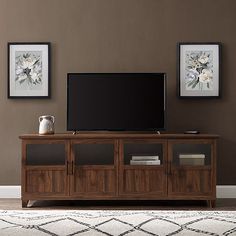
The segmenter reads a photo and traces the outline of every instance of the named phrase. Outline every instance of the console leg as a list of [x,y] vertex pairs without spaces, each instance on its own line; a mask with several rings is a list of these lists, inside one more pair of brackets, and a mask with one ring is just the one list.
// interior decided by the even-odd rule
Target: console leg
[[22,200],[22,208],[27,208],[27,207],[29,200]]
[[215,208],[216,206],[216,200],[211,200],[211,204],[212,208]]
[[216,204],[216,200],[207,200],[208,207],[211,208],[215,208]]

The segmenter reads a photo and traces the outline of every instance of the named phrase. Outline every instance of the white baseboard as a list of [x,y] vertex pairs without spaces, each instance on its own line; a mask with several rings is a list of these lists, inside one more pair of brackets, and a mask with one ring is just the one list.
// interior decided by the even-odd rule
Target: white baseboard
[[[236,198],[236,185],[217,185],[216,192],[217,198]],[[19,185],[15,186],[0,186],[0,198],[21,198],[21,186],[17,186]]]
[[216,192],[217,198],[236,198],[236,185],[217,185]]
[[19,185],[15,186],[0,186],[0,198],[21,198],[21,186]]

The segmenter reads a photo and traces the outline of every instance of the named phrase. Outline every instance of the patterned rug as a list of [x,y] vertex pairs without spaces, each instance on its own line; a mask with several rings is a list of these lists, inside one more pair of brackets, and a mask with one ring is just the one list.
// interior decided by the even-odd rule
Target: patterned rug
[[148,210],[144,211],[128,210],[124,211],[96,210],[23,210],[19,211],[0,211],[0,236],[8,235],[27,236],[45,236],[49,235],[58,236],[72,236],[76,235],[85,236],[102,236],[107,235],[111,236],[120,235],[134,236],[163,235],[181,235],[192,236],[211,235],[215,236],[218,235],[231,236],[236,235],[236,211],[152,211]]

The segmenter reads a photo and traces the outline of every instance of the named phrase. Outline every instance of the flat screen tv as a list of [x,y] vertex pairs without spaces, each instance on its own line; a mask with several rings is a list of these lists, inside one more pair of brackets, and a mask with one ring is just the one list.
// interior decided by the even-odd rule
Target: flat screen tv
[[165,130],[165,121],[166,111],[165,107],[166,95],[166,77],[165,73],[69,73],[67,76],[67,130],[72,131],[153,131]]

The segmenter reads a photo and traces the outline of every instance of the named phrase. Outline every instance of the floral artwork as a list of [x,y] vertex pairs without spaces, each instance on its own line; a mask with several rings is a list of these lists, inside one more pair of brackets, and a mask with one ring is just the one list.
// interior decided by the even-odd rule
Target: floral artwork
[[31,42],[29,43],[8,43],[8,98],[49,98],[50,96],[50,43],[35,43]]
[[213,86],[213,70],[212,55],[212,51],[187,51],[186,54],[186,89],[189,90],[212,90]]
[[16,64],[16,68],[15,70],[16,74],[15,79],[16,83],[23,87],[27,86],[30,89],[34,89],[42,85],[42,53],[40,52],[16,52],[16,60],[15,58]]
[[189,98],[206,97],[204,98],[213,97],[217,98],[220,97],[220,59],[221,43],[187,43],[178,43],[178,83],[179,87],[178,91],[180,97],[185,98]]

